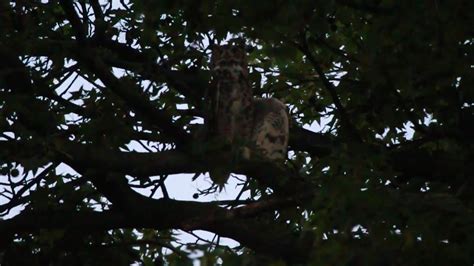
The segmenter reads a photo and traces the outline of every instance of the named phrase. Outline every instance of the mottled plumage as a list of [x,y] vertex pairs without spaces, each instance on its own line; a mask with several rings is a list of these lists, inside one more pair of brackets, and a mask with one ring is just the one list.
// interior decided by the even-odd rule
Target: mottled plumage
[[[212,112],[211,131],[214,137],[222,140],[231,147],[232,153],[239,152],[244,158],[249,159],[256,156],[263,159],[274,160],[284,160],[286,156],[289,132],[289,119],[286,107],[282,102],[274,98],[263,99],[253,97],[252,89],[248,80],[248,71],[245,51],[241,46],[225,45],[223,46],[214,46],[212,51],[211,68],[213,76]],[[211,178],[217,184],[222,187],[229,177],[231,165],[225,165],[210,172]]]

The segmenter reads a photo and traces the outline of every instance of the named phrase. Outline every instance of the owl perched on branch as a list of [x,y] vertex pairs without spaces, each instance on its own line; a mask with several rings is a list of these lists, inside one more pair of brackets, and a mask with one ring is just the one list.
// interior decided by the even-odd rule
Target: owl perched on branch
[[[253,98],[253,90],[248,79],[248,72],[246,52],[242,45],[224,45],[222,46],[213,46],[211,62],[212,79],[212,91],[211,95],[212,107],[210,123],[211,135],[227,146],[235,157],[242,157],[246,159],[257,158],[269,160],[284,160],[286,157],[289,134],[289,117],[285,106],[280,100],[273,98]],[[232,166],[232,161],[210,171],[211,180],[222,188],[229,177]]]

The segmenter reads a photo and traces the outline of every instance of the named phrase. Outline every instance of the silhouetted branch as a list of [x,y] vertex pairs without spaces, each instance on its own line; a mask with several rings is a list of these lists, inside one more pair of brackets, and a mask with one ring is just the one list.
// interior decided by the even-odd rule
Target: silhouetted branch
[[302,36],[301,44],[295,43],[295,44],[307,58],[310,62],[321,80],[324,86],[329,93],[337,110],[343,126],[357,141],[361,142],[362,140],[354,125],[351,122],[348,115],[339,98],[336,91],[336,87],[329,81],[321,67],[311,52],[307,44],[307,40]]

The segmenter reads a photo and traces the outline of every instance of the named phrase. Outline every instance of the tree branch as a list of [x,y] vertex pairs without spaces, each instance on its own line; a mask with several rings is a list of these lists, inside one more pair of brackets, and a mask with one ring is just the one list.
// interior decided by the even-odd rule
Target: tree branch
[[81,21],[77,15],[73,5],[74,1],[64,0],[60,0],[60,4],[63,9],[65,12],[67,17],[71,24],[73,30],[78,41],[84,41],[86,37],[86,30],[85,26]]
[[329,81],[321,67],[311,52],[308,46],[306,38],[302,37],[301,44],[295,44],[298,48],[308,59],[312,65],[331,97],[341,120],[343,127],[351,134],[353,138],[359,142],[362,142],[362,139],[357,131],[355,127],[351,122],[348,115],[339,98],[336,91],[336,87]]
[[3,213],[4,211],[8,211],[12,208],[17,206],[20,204],[24,203],[22,195],[31,188],[35,185],[38,185],[44,178],[48,173],[58,165],[57,163],[54,163],[50,165],[35,177],[22,187],[19,190],[13,197],[10,201],[4,204],[0,205],[0,213]]
[[146,118],[150,118],[152,123],[156,125],[161,129],[163,134],[177,140],[177,145],[187,144],[190,140],[185,131],[177,126],[172,122],[171,115],[167,114],[164,110],[159,110],[150,104],[145,94],[140,94],[141,89],[131,82],[120,80],[112,74],[109,67],[103,61],[100,56],[100,52],[90,45],[90,41],[86,42],[86,36],[83,27],[71,1],[61,1],[61,4],[74,30],[78,41],[76,45],[82,47],[73,53],[74,58],[81,64],[97,75],[105,85],[105,87],[123,99],[132,109]]
[[[84,211],[79,212],[69,211],[28,211],[8,220],[0,221],[0,235],[5,236],[10,236],[16,233],[34,233],[44,229],[73,229],[88,233],[99,231],[122,228],[152,228],[160,230],[164,229],[205,230],[214,232],[226,237],[230,237],[255,250],[291,261],[303,261],[307,253],[307,241],[303,242],[282,225],[264,223],[252,218],[245,218],[257,214],[258,206],[252,206],[253,212],[242,211],[245,207],[229,210],[218,207],[214,204],[167,200],[152,200],[144,201],[145,205],[136,205],[133,212],[113,211],[96,212]],[[269,211],[272,204],[273,208],[281,207],[282,201],[270,201],[270,203],[264,204],[260,211]],[[282,231],[286,233],[276,233]],[[0,243],[5,245],[9,243]]]

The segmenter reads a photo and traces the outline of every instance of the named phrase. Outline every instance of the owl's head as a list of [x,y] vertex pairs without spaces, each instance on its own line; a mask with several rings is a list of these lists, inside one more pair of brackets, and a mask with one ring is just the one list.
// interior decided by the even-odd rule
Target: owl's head
[[219,46],[215,44],[212,48],[211,69],[214,77],[219,79],[230,80],[237,80],[243,76],[245,79],[248,75],[246,52],[243,45],[229,45],[231,44]]

